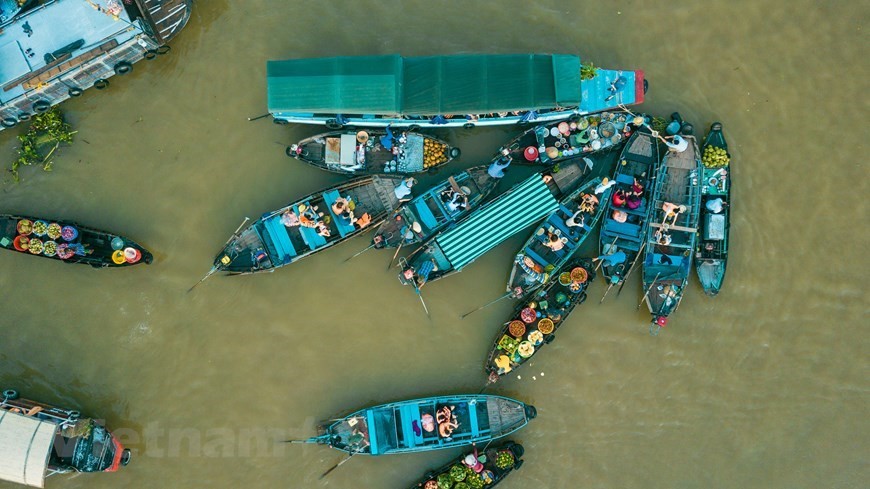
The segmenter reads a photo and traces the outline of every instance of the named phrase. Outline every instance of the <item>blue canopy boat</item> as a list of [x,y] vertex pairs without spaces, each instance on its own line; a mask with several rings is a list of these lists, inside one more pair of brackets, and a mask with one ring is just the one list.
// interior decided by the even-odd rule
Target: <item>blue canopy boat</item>
[[459,156],[460,150],[435,137],[414,132],[391,131],[386,127],[384,131],[379,129],[333,131],[309,137],[289,146],[286,150],[287,155],[321,169],[347,175],[360,175],[384,173],[413,174],[436,170]]
[[[510,440],[497,445],[486,447],[481,451],[476,448],[472,451],[463,454],[449,463],[436,470],[428,471],[419,482],[410,489],[439,489],[445,487],[457,488],[459,482],[463,482],[467,488],[478,487],[492,488],[500,484],[510,473],[521,468],[524,462],[522,458],[525,452],[523,446]],[[469,465],[472,461],[477,463]]]
[[608,188],[598,195],[593,192],[603,181],[597,177],[588,181],[561,201],[558,206],[532,233],[515,257],[506,290],[517,299],[524,299],[545,284],[551,276],[555,276],[580,248],[597,224],[609,199],[612,188]]
[[472,212],[488,197],[497,186],[499,179],[489,175],[486,164],[467,169],[450,177],[398,208],[392,216],[384,221],[376,231],[373,240],[376,248],[394,248],[400,245],[404,246],[419,243]]
[[543,346],[552,342],[555,338],[555,333],[564,323],[570,313],[586,300],[588,285],[597,277],[592,262],[589,258],[580,258],[573,261],[563,274],[553,274],[542,288],[530,297],[518,304],[508,321],[503,324],[492,345],[484,367],[489,383],[497,382],[500,377],[506,375],[532,358]]
[[347,125],[374,127],[388,126],[419,128],[491,126],[531,122],[546,122],[642,103],[647,84],[642,71],[597,70],[590,79],[581,79],[581,62],[579,56],[560,54],[471,54],[419,57],[405,57],[390,55],[299,59],[267,62],[268,109],[276,123],[324,124],[333,131]]
[[549,122],[530,128],[508,142],[503,148],[517,163],[552,165],[578,155],[588,155],[604,151],[619,149],[635,128],[627,114],[607,111],[599,114],[583,116],[575,115],[566,120]]
[[607,209],[599,238],[599,255],[604,258],[600,271],[609,284],[608,288],[624,283],[645,246],[650,198],[649,192],[660,156],[659,139],[653,136],[647,127],[641,127],[630,137],[619,158],[614,175],[614,192],[622,192],[625,197],[619,199],[620,205],[611,198],[607,203]]
[[[218,271],[225,271],[231,274],[243,274],[270,271],[292,263],[356,236],[381,223],[399,204],[394,188],[403,180],[399,177],[369,176],[351,179],[336,187],[321,190],[279,209],[263,214],[261,218],[233,234],[215,259],[213,267],[206,277]],[[338,211],[338,205],[348,210]]]
[[307,439],[306,443],[324,444],[350,454],[385,455],[429,451],[484,443],[509,435],[523,427],[538,414],[534,407],[509,398],[492,395],[458,395],[433,397],[390,403],[363,409],[322,427],[324,434]]
[[458,272],[481,256],[524,228],[539,221],[558,208],[559,204],[557,199],[574,190],[587,173],[591,160],[581,157],[560,165],[559,171],[548,171],[533,175],[498,197],[479,208],[454,225],[435,234],[427,240],[405,260],[401,260],[403,267],[398,279],[405,285],[411,285],[417,290],[425,284]]
[[[702,287],[706,294],[711,297],[717,295],[721,289],[727,265],[728,243],[730,224],[730,200],[731,177],[730,157],[725,139],[722,133],[722,123],[714,122],[705,140],[702,150],[702,161],[704,165],[702,183],[702,200],[699,239],[696,255],[696,270]],[[708,207],[720,210],[715,212]]]
[[668,318],[678,307],[684,294],[691,270],[692,257],[696,246],[701,197],[700,178],[703,170],[697,145],[694,136],[685,133],[682,137],[687,144],[683,151],[668,150],[657,171],[648,219],[643,267],[644,299],[648,306],[653,319],[649,332],[655,336],[667,324]]
[[105,89],[109,84],[108,77],[130,73],[133,63],[143,59],[153,59],[171,50],[167,44],[186,24],[190,16],[192,0],[28,0],[0,0],[0,119],[0,130],[30,119],[34,113],[41,113],[70,97],[80,96],[87,88]]

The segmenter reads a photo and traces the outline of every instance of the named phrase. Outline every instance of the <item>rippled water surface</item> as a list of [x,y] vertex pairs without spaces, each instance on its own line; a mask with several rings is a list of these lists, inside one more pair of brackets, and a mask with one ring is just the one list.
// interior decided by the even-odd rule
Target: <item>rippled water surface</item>
[[[386,268],[390,253],[371,252],[341,263],[368,243],[359,238],[269,275],[235,278],[214,277],[189,294],[185,291],[207,271],[216,252],[245,216],[253,217],[341,179],[284,157],[282,146],[317,130],[245,120],[265,112],[266,59],[401,52],[409,56],[461,52],[571,52],[607,67],[644,69],[651,84],[644,110],[665,116],[676,109],[702,133],[714,119],[722,121],[734,155],[733,250],[724,291],[715,299],[705,298],[695,279],[671,325],[654,339],[647,334],[647,313],[634,310],[642,294],[636,273],[622,294],[597,305],[605,286],[598,282],[546,352],[489,391],[535,403],[540,416],[515,437],[526,446],[526,466],[504,484],[506,488],[649,487],[863,487],[868,479],[868,261],[861,251],[868,241],[867,166],[867,2],[647,2],[425,1],[292,2],[200,0],[188,27],[172,43],[172,55],[135,65],[134,73],[62,106],[79,132],[75,145],[62,151],[51,174],[26,169],[21,183],[0,185],[0,211],[71,219],[130,236],[155,252],[156,264],[125,270],[94,270],[0,252],[0,385],[19,389],[28,396],[103,416],[135,452],[132,463],[118,474],[52,478],[47,487],[83,488],[136,487],[403,487],[458,452],[351,460],[320,482],[318,476],[343,457],[329,448],[275,443],[312,434],[314,423],[372,403],[444,393],[478,391],[483,385],[482,363],[490,342],[513,305],[504,301],[460,321],[458,315],[502,294],[512,255],[526,236],[512,238],[458,275],[423,289],[433,320],[428,322],[416,298]],[[454,169],[484,163],[511,134],[511,129],[445,132],[464,152]],[[0,132],[0,156],[11,161],[15,131]]]

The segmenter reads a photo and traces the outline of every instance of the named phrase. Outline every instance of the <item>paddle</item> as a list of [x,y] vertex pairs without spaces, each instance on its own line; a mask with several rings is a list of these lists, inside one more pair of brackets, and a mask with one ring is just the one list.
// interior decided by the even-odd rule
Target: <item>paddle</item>
[[643,251],[646,245],[646,241],[642,245],[630,267],[628,272],[623,279],[622,283],[619,288],[617,294],[617,298],[622,290],[628,278],[631,274],[634,268],[642,254]]
[[501,300],[513,296],[518,296],[516,289],[509,291],[505,294],[479,307],[460,316],[460,319],[463,319],[468,316]]
[[[226,242],[224,245],[224,247],[237,236],[238,233],[242,228],[250,219],[249,217],[245,217],[243,221]],[[193,289],[204,281],[210,276],[217,271],[217,266],[213,266],[211,270],[198,282],[187,291],[187,293],[191,292]]]
[[248,117],[247,120],[250,121],[254,121],[267,117],[271,115],[270,113],[267,113],[262,115],[254,117]]
[[606,297],[606,296],[614,285],[614,284],[612,281],[606,290],[604,294],[599,302],[599,305],[603,303]]
[[649,287],[646,291],[641,301],[638,305],[636,309],[637,310],[639,310],[644,301],[647,300],[647,297],[652,288],[655,284],[661,273],[660,273],[656,275],[656,276]]
[[191,292],[194,288],[203,282],[208,278],[214,273],[217,271],[217,267],[213,266],[207,274],[198,282],[188,289],[187,293]]
[[406,241],[410,241],[415,235],[420,236],[422,229],[419,223],[416,220],[411,226],[411,228],[407,230],[402,240],[396,250],[388,266],[387,271],[391,268],[402,247]]
[[367,247],[359,252],[348,258],[343,261],[343,263],[345,263],[360,255],[376,246],[377,245],[373,243],[373,244]]
[[[614,239],[608,247],[607,250],[612,250],[613,247],[618,239],[618,237]],[[599,268],[603,264],[604,260],[600,259],[594,270],[597,272]]]
[[429,314],[428,308],[423,298],[420,290],[414,282],[414,287],[417,294],[422,304],[427,316],[431,319],[430,312]]
[[322,474],[319,478],[321,480],[327,476],[330,473],[339,467],[352,458],[355,454],[360,453],[358,450],[352,452],[345,458]]

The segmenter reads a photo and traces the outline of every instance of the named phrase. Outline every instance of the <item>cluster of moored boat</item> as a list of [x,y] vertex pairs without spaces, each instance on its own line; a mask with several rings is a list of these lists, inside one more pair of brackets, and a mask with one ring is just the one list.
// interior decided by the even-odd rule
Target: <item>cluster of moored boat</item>
[[[398,259],[399,280],[413,289],[429,315],[421,290],[430,283],[457,273],[518,232],[534,224],[534,230],[510,263],[505,296],[518,304],[498,332],[483,366],[488,385],[521,366],[550,341],[574,309],[586,300],[591,282],[600,274],[608,286],[601,299],[614,287],[621,291],[634,269],[641,268],[644,299],[652,315],[651,333],[658,333],[681,302],[694,260],[705,292],[713,296],[721,289],[728,249],[730,162],[720,123],[714,123],[700,150],[690,127],[675,114],[662,135],[652,127],[652,119],[627,108],[642,102],[647,85],[642,71],[600,70],[583,77],[578,56],[527,54],[417,57],[383,56],[306,59],[267,63],[269,113],[275,122],[324,124],[331,130],[288,146],[285,154],[322,169],[351,176],[341,184],[311,193],[238,227],[217,255],[207,276],[220,272],[236,275],[273,271],[371,230],[371,249],[395,249],[390,265]],[[382,455],[471,446],[472,451],[422,479],[415,487],[464,489],[494,486],[522,464],[523,447],[511,441],[490,444],[524,427],[538,413],[533,406],[505,397],[480,393],[431,397],[368,407],[322,425],[318,436],[287,442],[325,444],[349,454],[336,467],[356,454]],[[46,22],[63,9],[96,22],[118,17],[143,30],[135,44],[125,37],[97,43],[76,41],[45,56],[45,63],[26,62],[3,86],[13,98],[0,101],[0,121],[7,128],[82,90],[75,83],[93,59],[104,63],[117,45],[126,46],[113,72],[127,73],[130,62],[167,52],[166,42],[188,19],[189,2],[137,0],[97,8],[98,17],[64,0],[27,3],[10,18],[0,17],[0,26]],[[15,390],[5,390],[0,398],[0,449],[11,462],[0,471],[0,478],[40,486],[46,475],[68,471],[113,471],[130,460],[130,455],[105,428],[78,413],[20,398]],[[152,254],[132,240],[70,222],[4,214],[0,218],[0,247],[25,254],[100,267],[122,267],[153,261]],[[412,174],[437,171],[461,155],[459,149],[421,130],[519,124],[524,130],[498,150],[491,162],[458,171],[421,193]],[[519,165],[538,165],[543,169],[500,193],[495,192],[506,172]],[[580,256],[580,250],[600,223],[598,256]],[[57,42],[28,35],[16,43]],[[104,89],[104,72],[92,85]],[[34,86],[43,90],[35,105]]]

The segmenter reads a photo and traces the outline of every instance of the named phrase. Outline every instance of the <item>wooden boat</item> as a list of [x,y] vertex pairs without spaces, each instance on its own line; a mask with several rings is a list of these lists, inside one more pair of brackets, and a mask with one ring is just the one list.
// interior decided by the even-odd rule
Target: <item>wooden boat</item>
[[371,129],[356,131],[334,131],[316,135],[289,146],[286,151],[287,155],[324,170],[345,174],[359,175],[385,173],[412,174],[435,170],[445,165],[460,155],[460,150],[435,137],[413,132],[403,132],[395,135],[388,127],[383,130]]
[[99,90],[108,87],[110,76],[127,74],[133,70],[133,64],[143,59],[152,60],[171,51],[168,43],[186,24],[190,15],[193,0],[27,0],[0,0],[0,119],[0,130],[13,126],[71,97],[78,97],[91,86]]
[[[705,140],[702,149],[703,176],[701,180],[702,204],[700,210],[700,227],[696,257],[696,269],[702,288],[708,296],[716,296],[721,289],[726,270],[730,224],[730,200],[731,178],[730,156],[722,130],[722,123],[714,122]],[[707,208],[707,203],[719,199],[727,203],[719,213],[714,213]]]
[[[608,288],[622,284],[632,270],[644,247],[647,230],[646,226],[653,180],[660,157],[659,140],[651,134],[648,128],[644,127],[634,132],[620,154],[614,176],[614,193],[620,190],[627,196],[620,206],[612,199],[608,200],[605,216],[599,238],[599,256],[611,256],[602,262],[601,271],[608,284]],[[633,196],[635,181],[641,186],[640,195]],[[632,202],[627,201],[632,197]]]
[[[467,487],[495,487],[505,479],[512,472],[521,468],[523,464],[524,446],[512,441],[508,441],[495,446],[487,447],[480,453],[476,449],[462,455],[439,469],[427,472],[422,479],[410,489],[439,489],[445,487],[451,487],[456,488],[459,482],[465,483]],[[468,466],[474,461],[478,461],[481,465]]]
[[553,274],[539,291],[519,304],[511,316],[496,336],[485,364],[490,383],[495,382],[502,376],[509,373],[526,362],[544,346],[555,340],[555,334],[576,306],[586,301],[588,285],[596,278],[593,262],[587,258],[574,259],[562,274]]
[[503,146],[518,163],[553,165],[577,155],[616,150],[623,146],[636,127],[628,114],[606,111],[599,114],[583,116],[575,115],[566,120],[548,122],[528,129]]
[[[487,171],[487,165],[480,165],[457,173],[401,206],[376,230],[373,242],[376,248],[394,248],[400,245],[404,246],[419,243],[451,224],[471,213],[488,197],[497,186],[499,179],[491,176]],[[457,207],[452,203],[458,194],[464,195],[465,207]]]
[[297,59],[267,62],[268,110],[278,124],[294,123],[319,124],[334,130],[347,126],[428,128],[488,126],[548,122],[642,103],[648,85],[643,72],[597,69],[589,77],[581,76],[581,62],[579,56],[559,54],[467,54],[421,57],[405,57],[392,55]]
[[[394,189],[403,180],[399,177],[365,176],[349,180],[335,187],[321,190],[279,209],[263,214],[261,218],[234,233],[215,259],[213,267],[207,276],[217,271],[241,274],[269,271],[292,263],[354,237],[380,224],[399,204]],[[350,212],[350,218],[338,213],[335,206],[344,201]]]
[[[548,215],[545,219],[532,233],[515,257],[507,285],[506,291],[512,292],[514,297],[522,300],[544,285],[550,277],[558,275],[564,265],[570,260],[594,229],[601,217],[605,204],[609,199],[612,188],[608,188],[598,195],[593,192],[603,181],[597,177],[589,180],[559,203],[558,208]],[[566,222],[575,216],[583,225],[569,226]],[[550,239],[561,242],[554,245],[550,245]]]
[[700,154],[694,136],[683,133],[682,137],[689,144],[683,152],[668,151],[663,158],[656,175],[646,237],[643,268],[644,299],[653,318],[649,331],[654,335],[667,324],[668,318],[679,306],[690,274],[692,258],[696,245],[701,196],[700,177],[702,173]]
[[153,260],[152,254],[141,246],[127,238],[82,226],[74,222],[45,220],[29,217],[6,215],[0,215],[0,247],[20,253],[49,258],[69,263],[86,264],[96,268],[111,267],[125,267],[141,263],[150,264]]
[[18,483],[34,487],[44,487],[44,479],[50,475],[72,472],[113,472],[128,464],[131,458],[131,451],[123,447],[116,437],[97,420],[82,417],[78,411],[64,409],[35,401],[21,398],[16,390],[6,389],[0,395],[0,474],[0,480]]
[[458,272],[484,254],[524,228],[542,219],[559,207],[558,199],[575,190],[588,172],[591,161],[580,156],[561,164],[559,171],[546,171],[533,175],[471,213],[455,224],[431,236],[405,260],[401,260],[402,268],[399,279],[403,284],[412,286],[417,290],[425,284]]
[[323,444],[351,454],[384,455],[427,451],[465,446],[475,443],[485,443],[508,435],[520,429],[538,414],[534,407],[506,397],[482,395],[441,396],[390,403],[363,409],[322,427],[323,433],[304,442]]

